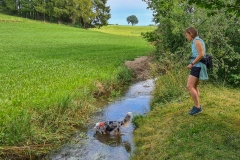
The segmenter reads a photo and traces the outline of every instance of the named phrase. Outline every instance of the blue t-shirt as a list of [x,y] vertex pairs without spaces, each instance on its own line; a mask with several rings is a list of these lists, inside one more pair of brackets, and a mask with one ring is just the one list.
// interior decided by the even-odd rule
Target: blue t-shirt
[[[198,56],[198,52],[195,44],[195,41],[198,40],[200,41],[203,47],[204,51],[204,57],[206,54],[206,49],[204,41],[197,36],[197,37],[194,38],[191,45],[192,49],[192,56],[190,56],[195,58],[191,59],[190,63],[194,61],[194,59]],[[194,67],[201,67],[199,78],[201,80],[208,80],[208,77],[206,65],[201,62],[196,62],[198,63],[194,64]]]

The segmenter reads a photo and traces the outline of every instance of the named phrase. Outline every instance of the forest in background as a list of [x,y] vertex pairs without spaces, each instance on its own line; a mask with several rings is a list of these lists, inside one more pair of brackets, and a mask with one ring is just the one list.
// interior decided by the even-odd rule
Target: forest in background
[[31,0],[33,1],[25,0],[0,0],[0,10],[1,12],[26,18],[45,21],[61,23],[70,23],[77,26],[84,28],[96,27],[100,27],[108,24],[108,20],[111,18],[110,11],[110,6],[106,6],[107,0]]

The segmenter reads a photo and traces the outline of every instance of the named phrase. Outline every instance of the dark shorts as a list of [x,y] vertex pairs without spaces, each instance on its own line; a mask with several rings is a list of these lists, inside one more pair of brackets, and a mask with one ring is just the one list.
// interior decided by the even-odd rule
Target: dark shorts
[[195,77],[199,78],[201,67],[192,67],[191,70],[190,75],[194,76]]

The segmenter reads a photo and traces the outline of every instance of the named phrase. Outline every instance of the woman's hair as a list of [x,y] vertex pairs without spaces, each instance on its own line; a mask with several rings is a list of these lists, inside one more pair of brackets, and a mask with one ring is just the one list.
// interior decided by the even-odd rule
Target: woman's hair
[[190,34],[193,39],[197,36],[198,36],[198,33],[196,29],[192,27],[188,28],[185,30],[185,34],[186,33]]

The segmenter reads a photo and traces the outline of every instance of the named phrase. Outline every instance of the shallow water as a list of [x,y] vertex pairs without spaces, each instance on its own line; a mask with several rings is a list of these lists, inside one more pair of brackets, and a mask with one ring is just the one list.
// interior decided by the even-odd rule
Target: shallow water
[[103,121],[118,120],[122,120],[128,112],[132,112],[134,116],[135,115],[143,115],[149,112],[150,109],[149,104],[151,97],[151,92],[154,87],[154,80],[146,80],[132,85],[123,97],[120,99],[103,107],[101,111],[97,112],[89,124],[86,132],[79,131],[70,143],[67,144],[60,149],[48,155],[46,159],[59,160],[122,160],[126,160],[130,159],[130,157],[134,150],[133,135],[134,126],[131,124],[127,127],[123,127],[122,130],[121,135],[117,136],[111,135],[101,135],[95,131],[93,127],[95,123]]

